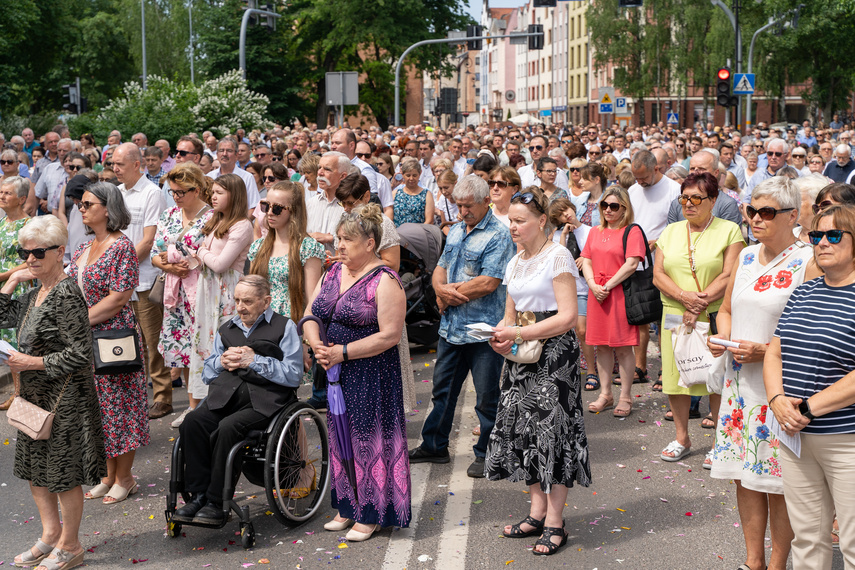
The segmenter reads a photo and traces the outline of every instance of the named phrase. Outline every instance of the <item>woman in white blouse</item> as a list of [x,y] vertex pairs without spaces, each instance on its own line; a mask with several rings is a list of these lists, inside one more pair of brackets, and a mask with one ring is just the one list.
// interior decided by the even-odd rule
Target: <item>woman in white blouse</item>
[[495,426],[490,436],[485,466],[486,476],[492,480],[524,481],[529,485],[531,502],[529,515],[518,524],[505,526],[503,535],[511,539],[541,534],[533,550],[534,555],[551,555],[566,543],[567,537],[562,516],[568,488],[576,483],[587,487],[591,482],[587,443],[583,422],[578,368],[579,346],[573,330],[578,315],[575,277],[578,273],[567,248],[553,242],[549,237],[548,200],[539,187],[530,187],[512,197],[509,212],[511,237],[521,250],[507,265],[504,282],[508,289],[505,317],[495,328],[491,343],[496,352],[507,356],[526,340],[540,340],[543,345],[539,360],[528,365],[508,360],[502,376],[502,389]]

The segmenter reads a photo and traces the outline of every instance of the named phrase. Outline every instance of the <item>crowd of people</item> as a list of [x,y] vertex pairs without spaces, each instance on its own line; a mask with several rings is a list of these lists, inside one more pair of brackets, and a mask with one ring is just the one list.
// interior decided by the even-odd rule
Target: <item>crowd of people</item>
[[[206,131],[150,144],[145,134],[111,133],[102,147],[89,133],[72,140],[63,124],[37,138],[30,128],[0,144],[0,283],[1,336],[18,350],[7,358],[16,395],[57,414],[49,440],[18,436],[14,475],[29,481],[44,529],[38,543],[15,558],[15,565],[68,569],[84,561],[79,532],[85,499],[116,505],[139,491],[132,472],[136,451],[150,443],[149,421],[165,418],[193,445],[187,455],[188,503],[175,512],[176,520],[216,523],[224,519],[222,466],[231,444],[293,401],[301,384],[312,383],[309,404],[321,413],[327,409],[326,371],[338,368],[355,449],[341,451],[330,422],[333,519],[324,527],[360,542],[382,528],[410,524],[410,464],[450,462],[449,443],[458,397],[469,374],[475,387],[477,424],[469,477],[526,482],[531,499],[525,519],[502,529],[505,538],[539,537],[532,553],[551,556],[567,542],[563,512],[569,487],[593,484],[581,391],[599,392],[587,411],[625,418],[633,413],[632,385],[649,382],[668,396],[676,436],[659,455],[665,462],[681,461],[692,449],[688,427],[706,396],[716,441],[703,460],[712,477],[736,480],[748,569],[784,568],[791,551],[795,567],[829,567],[833,541],[849,564],[855,564],[855,523],[849,516],[846,470],[855,400],[852,307],[855,302],[855,173],[849,125],[814,129],[806,121],[802,128],[738,130],[710,125],[681,130],[659,124],[623,130],[598,125],[439,129],[421,125],[405,129],[288,127],[218,136]],[[434,226],[444,245],[430,282],[441,317],[430,408],[417,447],[408,450],[404,415],[414,404],[398,229],[409,224]],[[707,351],[719,361],[707,384],[685,383],[675,348],[677,331],[709,330]],[[628,285],[647,267],[661,299],[662,318],[648,325],[630,322]],[[138,356],[137,363],[110,366],[100,356],[114,346]],[[648,376],[649,343],[659,342],[663,364],[656,379]],[[345,457],[354,457],[361,477],[354,482],[345,475]],[[187,388],[188,408],[173,409],[173,393]],[[490,337],[470,335],[468,324],[490,326]],[[764,537],[771,526],[772,558],[766,561]],[[301,344],[295,323],[314,316],[305,326]]]

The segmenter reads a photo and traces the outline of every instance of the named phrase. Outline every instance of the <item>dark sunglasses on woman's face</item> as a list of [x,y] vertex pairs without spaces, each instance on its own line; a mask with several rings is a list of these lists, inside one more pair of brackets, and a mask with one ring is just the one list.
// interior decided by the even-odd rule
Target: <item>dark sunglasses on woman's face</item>
[[710,198],[707,196],[702,197],[698,196],[691,196],[691,197],[684,195],[680,195],[678,200],[681,205],[685,205],[689,202],[695,206],[699,206],[703,200]]
[[10,160],[0,160],[0,165],[11,165],[15,164],[16,161]]
[[271,204],[270,202],[266,201],[259,202],[261,212],[266,214],[269,210],[275,215],[280,215],[284,211],[289,211],[290,207],[286,205],[277,204],[275,203]]
[[809,239],[812,245],[819,245],[824,236],[826,238],[829,244],[839,244],[844,234],[849,232],[845,230],[833,229],[834,230],[822,231],[813,230],[808,233]]
[[570,167],[569,170],[571,172],[580,172],[581,170],[581,168],[579,167]]
[[768,206],[757,209],[751,206],[746,206],[746,212],[749,219],[753,219],[758,213],[762,220],[770,221],[774,219],[777,214],[791,211],[795,208],[777,209]]
[[17,252],[20,258],[25,261],[28,259],[30,255],[40,260],[45,258],[46,252],[52,250],[57,249],[61,246],[55,245],[45,248],[37,248],[30,250],[25,249],[20,247],[17,248]]
[[814,214],[818,214],[818,213],[835,204],[829,200],[823,200],[820,204],[816,204],[812,205],[812,207]]
[[534,194],[530,192],[523,193],[517,192],[512,196],[511,203],[517,202],[518,203],[529,204],[533,202],[536,208],[543,213],[545,213],[538,202],[534,198]]
[[65,167],[69,170],[77,172],[78,171],[82,169],[84,167],[81,165],[76,165],[70,164]]
[[82,201],[78,203],[78,209],[81,211],[86,211],[92,207],[92,206],[97,204],[100,205],[104,205],[100,202]]
[[607,209],[611,210],[613,212],[618,212],[622,206],[621,204],[617,203],[612,203],[600,202],[599,208],[604,211]]
[[272,161],[274,161],[278,162],[282,160],[282,157],[280,156],[275,155],[272,157]]
[[498,186],[498,187],[503,189],[508,187],[509,185],[510,184],[506,181],[496,180],[489,180],[488,183],[489,186]]
[[263,176],[262,179],[263,181],[268,182],[273,182],[277,181],[277,178],[274,176]]

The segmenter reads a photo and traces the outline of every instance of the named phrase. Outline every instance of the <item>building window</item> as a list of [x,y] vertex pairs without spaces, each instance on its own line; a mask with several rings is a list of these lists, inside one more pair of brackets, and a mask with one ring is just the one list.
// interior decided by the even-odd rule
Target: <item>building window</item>
[[476,97],[480,97],[480,96],[481,89],[476,87],[475,92]]
[[548,84],[548,97],[551,98],[552,98],[552,83]]
[[573,96],[574,84],[574,79],[571,75],[570,80],[569,92],[571,97]]
[[480,65],[480,57],[475,57],[475,65]]

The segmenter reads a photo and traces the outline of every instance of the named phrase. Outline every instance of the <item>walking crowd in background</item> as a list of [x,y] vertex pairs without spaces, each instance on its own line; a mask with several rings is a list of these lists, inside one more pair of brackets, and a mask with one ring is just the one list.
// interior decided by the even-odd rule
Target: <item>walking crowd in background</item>
[[[693,449],[688,427],[706,397],[710,408],[702,423],[716,435],[702,462],[712,477],[735,481],[746,550],[744,569],[785,568],[791,553],[794,568],[830,568],[833,547],[839,547],[848,566],[855,566],[855,519],[848,459],[855,459],[855,347],[855,169],[849,124],[812,125],[738,130],[709,123],[684,130],[660,124],[622,129],[591,125],[370,128],[278,127],[266,132],[190,133],[173,142],[113,131],[104,142],[87,133],[72,139],[63,124],[37,137],[30,128],[0,143],[0,324],[15,392],[2,406],[12,415],[21,399],[56,414],[48,439],[18,433],[14,474],[29,482],[44,531],[34,546],[15,557],[14,564],[53,570],[81,565],[85,550],[79,536],[85,501],[118,504],[140,491],[133,472],[135,452],[151,442],[149,421],[165,418],[193,445],[186,459],[189,502],[176,511],[176,520],[218,522],[223,518],[221,470],[230,447],[248,430],[265,425],[310,382],[309,405],[323,413],[328,407],[326,371],[339,364],[354,450],[338,450],[330,421],[333,519],[324,527],[361,542],[382,528],[409,526],[411,464],[450,462],[449,443],[461,389],[471,374],[477,419],[469,477],[526,482],[531,500],[523,519],[501,531],[506,538],[536,537],[534,555],[554,555],[567,541],[563,513],[569,488],[593,484],[581,391],[597,392],[587,411],[625,418],[633,414],[632,384],[647,383],[668,396],[675,439],[658,454],[666,462],[682,461]],[[407,324],[407,284],[421,278],[429,285],[439,324],[431,406],[416,447],[408,450],[405,414],[415,403]],[[426,225],[442,249],[429,276],[404,268],[402,241]],[[360,472],[384,472],[350,483],[341,467],[350,455]],[[663,364],[655,377],[646,360],[651,342],[659,344]],[[176,411],[172,394],[186,387],[189,406]],[[301,343],[296,325],[306,315],[320,320],[307,323]],[[767,560],[764,538],[771,528],[772,554]],[[689,364],[704,363],[704,379]]]

